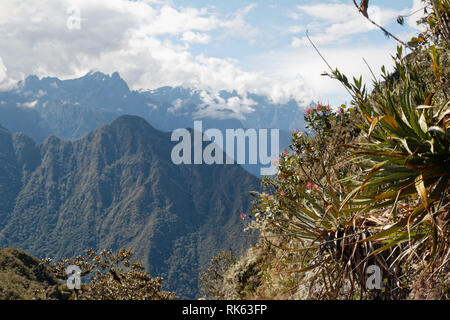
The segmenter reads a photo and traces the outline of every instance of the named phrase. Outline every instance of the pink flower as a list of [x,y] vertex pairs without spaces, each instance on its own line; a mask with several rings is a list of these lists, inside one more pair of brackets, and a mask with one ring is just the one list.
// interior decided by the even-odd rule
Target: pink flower
[[339,115],[342,115],[343,113],[342,109],[338,109],[336,113]]
[[270,195],[266,193],[262,193],[262,197],[268,199],[269,200],[273,200],[273,197]]
[[283,197],[287,195],[286,194],[285,191],[281,190],[283,191],[280,191],[280,195]]
[[277,165],[281,162],[280,161],[279,157],[276,156],[276,158],[275,156],[272,162],[273,165]]
[[308,181],[307,185],[307,189],[312,190],[314,185],[313,184],[312,182]]
[[290,152],[286,149],[284,149],[284,152],[283,150],[282,155],[283,157],[288,155],[289,153]]
[[241,213],[240,216],[240,217],[243,221],[245,218],[245,213]]
[[307,114],[305,115],[310,115],[312,113],[313,109],[310,107],[308,107],[305,112]]

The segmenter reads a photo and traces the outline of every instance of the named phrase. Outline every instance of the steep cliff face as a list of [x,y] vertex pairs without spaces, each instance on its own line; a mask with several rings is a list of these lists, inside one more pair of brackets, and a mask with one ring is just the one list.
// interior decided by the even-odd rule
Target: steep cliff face
[[0,228],[4,226],[9,217],[10,213],[13,211],[15,200],[19,193],[21,185],[21,173],[15,154],[12,135],[5,129],[0,126]]

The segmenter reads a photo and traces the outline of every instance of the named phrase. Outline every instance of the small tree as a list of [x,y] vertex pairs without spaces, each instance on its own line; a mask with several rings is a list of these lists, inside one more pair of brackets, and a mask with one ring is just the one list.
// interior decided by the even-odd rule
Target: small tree
[[[91,300],[157,300],[176,299],[176,294],[169,292],[161,291],[162,281],[161,277],[153,278],[146,272],[141,262],[131,262],[133,254],[130,250],[122,248],[118,254],[113,254],[111,250],[104,250],[97,254],[96,252],[91,249],[86,250],[85,255],[74,258],[68,258],[54,264],[50,259],[45,259],[41,263],[47,266],[50,272],[54,274],[56,278],[61,280],[63,284],[48,289],[43,298],[50,299],[68,299]],[[81,270],[81,277],[86,283],[82,284],[80,289],[75,289],[69,292],[65,282],[68,278],[66,271],[69,266],[78,266]],[[41,299],[44,292],[40,292]]]
[[234,256],[232,250],[228,251],[219,251],[218,254],[211,259],[210,264],[207,269],[203,272],[199,278],[199,282],[201,293],[205,295],[209,299],[221,299],[223,298],[222,294],[224,275],[226,271],[236,262],[236,258]]

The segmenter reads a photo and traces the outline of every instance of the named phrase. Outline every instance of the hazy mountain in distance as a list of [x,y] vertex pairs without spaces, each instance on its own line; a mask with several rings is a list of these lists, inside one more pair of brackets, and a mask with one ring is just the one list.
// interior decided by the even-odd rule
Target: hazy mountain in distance
[[[109,123],[121,115],[137,115],[145,119],[158,130],[169,132],[179,128],[193,128],[194,120],[203,120],[203,129],[214,128],[221,130],[224,136],[226,129],[246,128],[271,128],[280,130],[280,152],[289,146],[291,139],[291,132],[296,129],[304,129],[303,109],[294,99],[285,104],[274,104],[266,97],[250,93],[244,98],[236,92],[221,91],[218,95],[213,95],[209,92],[178,87],[162,87],[154,90],[140,91],[130,90],[127,84],[117,72],[107,75],[100,72],[91,72],[77,79],[61,80],[54,77],[39,78],[33,75],[20,82],[15,90],[0,92],[0,125],[13,132],[23,132],[41,144],[49,135],[55,135],[63,139],[70,140],[78,139],[99,126]],[[241,100],[246,101],[254,111],[246,114],[235,114],[221,105],[233,104]],[[244,164],[245,169],[255,175],[259,175],[261,166]]]
[[[192,127],[194,120],[203,120],[205,128],[215,128],[219,129],[234,128],[276,128],[284,130],[304,129],[303,107],[293,100],[285,104],[273,104],[269,98],[254,94],[243,97],[236,92],[221,91],[218,95],[213,95],[209,92],[178,87],[163,87],[154,90],[140,91],[130,90],[127,84],[117,72],[107,75],[100,72],[91,72],[80,78],[64,80],[52,77],[39,78],[33,75],[20,82],[16,89],[0,93],[0,124],[13,132],[22,131],[40,143],[50,134],[69,140],[77,139],[101,125],[109,123],[120,115],[128,114],[142,116],[155,128],[162,131],[173,131],[174,129]],[[245,98],[254,112],[238,114],[220,106],[226,104],[237,103]]]
[[88,248],[101,249],[111,248],[117,250],[122,247],[131,248],[145,264],[152,276],[164,276],[167,289],[176,291],[181,298],[196,298],[198,293],[197,280],[199,271],[218,250],[231,248],[238,253],[254,240],[243,232],[243,223],[239,216],[242,211],[247,211],[251,204],[249,191],[259,189],[259,180],[237,165],[174,165],[170,156],[174,143],[170,142],[170,134],[156,130],[143,119],[136,116],[122,116],[109,125],[103,126],[74,141],[62,140],[54,136],[48,137],[40,146],[23,133],[13,133],[0,128],[0,247],[16,247],[27,251],[40,258],[49,256],[56,259],[78,255]]

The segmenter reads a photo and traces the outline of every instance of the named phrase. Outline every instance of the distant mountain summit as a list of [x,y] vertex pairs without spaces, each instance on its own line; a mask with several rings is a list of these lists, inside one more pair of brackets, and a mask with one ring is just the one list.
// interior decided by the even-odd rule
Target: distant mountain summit
[[101,249],[126,247],[132,249],[153,276],[163,276],[168,289],[175,291],[183,298],[195,298],[198,293],[197,274],[218,250],[231,248],[238,253],[254,240],[243,233],[243,224],[239,216],[251,206],[249,191],[259,189],[259,180],[237,165],[176,165],[171,162],[171,151],[174,143],[170,142],[170,134],[155,129],[142,118],[127,115],[97,129],[74,141],[63,140],[53,135],[47,137],[40,146],[23,133],[12,133],[4,128],[0,128],[0,248],[9,246],[23,249],[40,258],[49,257],[57,259],[80,254],[87,248]]
[[179,87],[164,87],[153,90],[131,91],[126,83],[117,72],[109,75],[98,72],[90,72],[81,78],[64,80],[52,77],[39,78],[33,75],[18,83],[17,89],[0,93],[0,124],[14,132],[22,131],[41,143],[50,133],[69,140],[77,139],[103,124],[109,123],[120,115],[128,114],[141,116],[157,129],[163,131],[171,131],[178,128],[193,127],[193,120],[203,120],[205,128],[217,128],[223,130],[229,128],[277,128],[283,130],[304,129],[303,106],[292,100],[284,104],[274,104],[266,97],[254,94],[240,95],[236,92],[223,91],[216,94],[210,92]]
[[69,98],[71,96],[76,99],[82,90],[84,91],[84,99],[92,99],[92,95],[102,95],[106,98],[112,96],[116,97],[130,93],[128,86],[124,80],[120,76],[118,72],[116,72],[111,75],[104,74],[100,72],[90,72],[80,78],[65,80],[61,80],[54,77],[44,77],[41,79],[34,75],[30,75],[23,81],[18,83],[20,90],[27,93],[38,93],[38,96],[43,96],[48,94],[52,94],[61,98],[65,97]]
[[[136,115],[145,119],[156,129],[167,132],[182,128],[193,128],[195,120],[202,120],[204,130],[211,128],[219,129],[225,137],[226,129],[248,128],[257,129],[263,128],[280,130],[280,151],[289,147],[291,140],[291,132],[295,129],[304,130],[303,106],[292,100],[285,104],[274,104],[266,97],[254,94],[248,94],[244,97],[235,92],[222,91],[215,94],[210,92],[179,87],[163,87],[153,90],[132,91],[117,72],[109,75],[98,72],[90,72],[81,78],[64,80],[53,77],[39,78],[33,75],[18,83],[17,89],[0,93],[0,124],[12,132],[23,132],[38,142],[43,142],[48,136],[54,135],[66,140],[76,140],[98,127],[110,123],[120,115]],[[251,165],[246,164],[242,166],[254,175],[260,175],[261,164]]]

